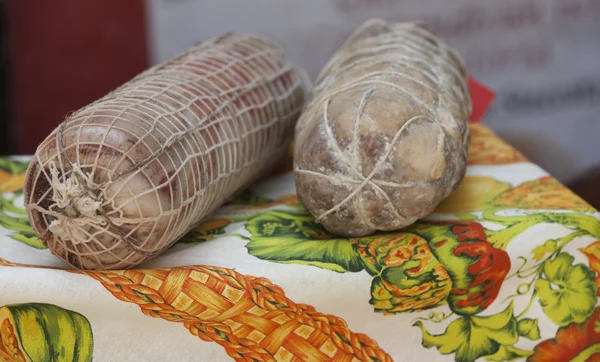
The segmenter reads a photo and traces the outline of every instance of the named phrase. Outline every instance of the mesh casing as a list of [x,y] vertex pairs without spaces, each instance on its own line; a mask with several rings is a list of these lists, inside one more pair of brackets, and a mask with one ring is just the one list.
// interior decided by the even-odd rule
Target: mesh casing
[[298,197],[319,223],[332,233],[350,237],[364,236],[377,231],[392,231],[402,228],[431,213],[444,197],[448,196],[465,174],[469,135],[468,120],[472,109],[465,66],[456,52],[439,38],[418,23],[399,23],[374,19],[366,22],[355,31],[333,56],[318,77],[307,104],[296,126],[294,165]]
[[267,39],[251,35],[231,33],[207,41],[162,64],[152,67],[97,101],[71,114],[40,145],[27,172],[25,188],[25,205],[34,230],[52,252],[73,267],[87,269],[112,269],[133,267],[161,253],[229,198],[269,171],[288,148],[294,126],[303,104],[305,92],[298,69],[289,64],[281,48]]

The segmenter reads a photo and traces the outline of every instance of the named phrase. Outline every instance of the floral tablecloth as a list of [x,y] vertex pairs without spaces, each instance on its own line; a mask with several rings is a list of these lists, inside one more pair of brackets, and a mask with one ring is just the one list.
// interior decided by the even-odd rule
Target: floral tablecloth
[[556,361],[582,361],[600,358],[600,309],[598,299],[600,280],[600,214],[489,131],[483,124],[472,124],[468,173],[459,187],[429,218],[401,231],[354,239],[341,239],[322,230],[299,204],[295,194],[290,158],[276,173],[226,205],[161,256],[133,271],[69,271],[34,235],[23,209],[21,188],[29,157],[0,158],[0,360],[19,361],[318,361],[503,361],[507,360]]

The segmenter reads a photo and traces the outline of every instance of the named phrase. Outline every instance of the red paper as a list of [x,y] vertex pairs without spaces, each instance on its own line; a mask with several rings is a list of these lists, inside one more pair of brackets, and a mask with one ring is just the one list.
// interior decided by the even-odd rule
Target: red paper
[[474,123],[480,122],[482,120],[496,96],[495,92],[489,88],[475,80],[474,78],[468,76],[468,84],[472,101],[472,113],[469,122]]

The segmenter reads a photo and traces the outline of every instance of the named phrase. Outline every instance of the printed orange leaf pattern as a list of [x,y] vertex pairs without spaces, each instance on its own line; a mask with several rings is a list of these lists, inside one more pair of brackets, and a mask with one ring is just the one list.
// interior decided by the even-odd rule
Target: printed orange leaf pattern
[[334,316],[322,314],[309,305],[295,303],[286,297],[282,289],[266,279],[243,275],[231,269],[204,266],[182,268],[96,272],[84,272],[96,279],[117,298],[126,302],[137,304],[146,315],[182,324],[194,335],[205,341],[215,342],[224,347],[229,356],[238,361],[350,361],[354,358],[361,361],[392,361],[391,357],[366,335],[351,332],[344,320]]
[[19,345],[18,337],[15,333],[15,329],[13,325],[8,318],[2,321],[0,325],[0,339],[2,343],[0,345],[0,361],[26,361],[26,359],[22,349]]
[[13,192],[22,188],[24,181],[24,173],[16,175],[10,174],[5,171],[0,169],[0,192]]
[[512,187],[508,183],[500,182],[489,176],[482,176],[466,175],[453,193],[436,208],[435,213],[453,213],[477,211],[492,207],[498,207],[547,210],[570,210],[584,212],[593,212],[593,208],[583,200],[551,176],[547,176]]
[[534,348],[534,354],[527,360],[533,362],[569,362],[600,361],[600,308],[596,308],[593,314],[587,321],[578,324],[573,323],[561,328],[559,328],[555,338],[543,341]]
[[468,165],[494,165],[507,164],[521,162],[529,162],[523,155],[497,136],[486,126],[480,123],[469,124],[471,134],[468,151]]
[[598,293],[600,296],[600,241],[597,241],[580,250],[588,259],[590,268],[596,273],[595,283],[598,288]]
[[536,180],[524,183],[503,193],[498,197],[494,199],[493,204],[497,206],[517,207],[522,209],[559,210],[564,209],[585,212],[595,211],[591,206],[567,188],[561,184],[554,178],[550,176],[546,176]]

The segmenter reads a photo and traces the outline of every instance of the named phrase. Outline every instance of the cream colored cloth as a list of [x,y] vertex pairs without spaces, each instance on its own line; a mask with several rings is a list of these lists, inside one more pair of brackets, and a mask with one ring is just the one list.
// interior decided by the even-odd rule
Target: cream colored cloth
[[1,158],[0,165],[1,214],[0,247],[0,355],[6,359],[38,361],[226,361],[230,360],[287,361],[501,361],[511,359],[541,361],[585,360],[597,354],[600,341],[598,294],[600,263],[600,214],[540,169],[493,135],[484,125],[472,125],[468,173],[457,190],[429,218],[401,231],[355,239],[343,239],[327,234],[298,203],[289,161],[271,176],[223,207],[164,254],[137,269],[128,271],[84,272],[69,269],[38,241],[29,225],[22,206],[21,188],[28,158]]

